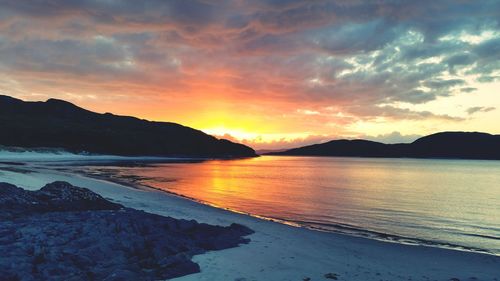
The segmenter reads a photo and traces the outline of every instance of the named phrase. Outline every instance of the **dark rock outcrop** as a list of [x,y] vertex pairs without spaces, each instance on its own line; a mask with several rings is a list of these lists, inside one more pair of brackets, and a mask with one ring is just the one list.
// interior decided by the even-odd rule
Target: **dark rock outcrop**
[[27,191],[10,184],[0,183],[0,276],[0,280],[164,280],[200,271],[199,265],[191,261],[191,256],[209,251],[230,248],[249,241],[245,236],[254,232],[244,226],[234,224],[227,227],[209,225],[190,220],[178,220],[128,208],[109,201],[87,189],[75,187],[65,182],[56,182],[48,185],[37,191]]
[[0,95],[0,145],[17,147],[34,148],[44,147],[49,148],[61,148],[73,152],[81,152],[133,156],[167,156],[190,157],[249,157],[256,156],[255,151],[249,147],[226,140],[221,140],[197,130],[174,123],[164,122],[154,122],[126,116],[117,116],[109,113],[100,114],[89,111],[62,100],[50,99],[45,102],[27,102],[9,97]]
[[76,187],[66,182],[59,181],[48,184],[37,191],[28,191],[10,184],[4,183],[0,183],[0,218],[3,219],[17,215],[26,215],[31,213],[63,211],[77,211],[100,210],[117,210],[124,207],[120,205],[109,201],[86,188]]
[[442,132],[423,137],[409,144],[386,144],[364,140],[335,140],[325,143],[301,147],[288,150],[269,154],[273,155],[318,156],[364,157],[391,157],[428,158],[479,159],[500,160],[500,135],[493,135],[485,133],[471,132]]

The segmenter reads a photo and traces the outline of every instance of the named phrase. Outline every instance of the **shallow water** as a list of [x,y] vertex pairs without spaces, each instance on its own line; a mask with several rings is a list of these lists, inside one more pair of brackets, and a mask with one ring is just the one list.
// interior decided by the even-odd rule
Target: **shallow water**
[[110,168],[96,166],[94,171],[107,172],[148,185],[193,198],[214,205],[260,216],[277,219],[313,228],[406,243],[427,244],[489,252],[500,256],[500,161],[449,160],[392,159],[317,157],[291,157],[266,156],[258,158],[235,160],[217,160],[194,163],[179,163],[157,164],[150,166]]

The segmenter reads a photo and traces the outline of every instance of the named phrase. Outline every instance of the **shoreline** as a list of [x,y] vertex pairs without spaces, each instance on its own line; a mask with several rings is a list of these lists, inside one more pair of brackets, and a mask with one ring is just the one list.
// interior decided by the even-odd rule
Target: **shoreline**
[[75,185],[88,188],[125,206],[163,215],[220,225],[228,225],[234,222],[248,226],[256,232],[248,237],[252,240],[249,244],[232,249],[195,256],[193,260],[201,266],[201,273],[181,277],[174,280],[302,280],[308,278],[312,280],[325,280],[325,275],[329,273],[338,274],[339,280],[449,280],[454,277],[463,280],[498,280],[500,276],[500,257],[488,254],[439,248],[435,247],[408,245],[384,242],[372,239],[328,232],[315,231],[302,227],[295,227],[234,212],[199,203],[177,195],[154,189],[146,190],[72,173],[58,171],[45,167],[28,167],[33,173],[23,174],[3,170],[1,181],[14,182],[23,187],[34,187],[51,180],[65,180]]
[[315,231],[329,233],[378,241],[382,242],[399,244],[403,245],[420,246],[459,251],[482,254],[500,257],[500,253],[493,253],[486,249],[467,247],[462,245],[454,244],[444,241],[433,241],[420,239],[411,237],[399,236],[394,234],[390,234],[363,229],[353,229],[359,233],[349,232],[344,232],[340,230],[327,229],[311,226],[306,223],[295,222],[277,218],[263,216],[225,207],[178,193],[141,183],[140,180],[145,178],[137,177],[132,180],[125,177],[120,177],[115,174],[105,175],[95,175],[83,170],[73,170],[73,172],[81,175],[87,177],[114,183],[142,190],[159,191],[168,195],[191,201],[195,203],[227,211],[234,213],[285,225]]

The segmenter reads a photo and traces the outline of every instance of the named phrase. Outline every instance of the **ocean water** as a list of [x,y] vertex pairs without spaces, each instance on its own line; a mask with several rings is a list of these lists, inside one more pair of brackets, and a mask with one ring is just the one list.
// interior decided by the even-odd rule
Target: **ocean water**
[[94,167],[93,172],[110,174],[195,199],[212,205],[310,228],[403,243],[432,245],[475,251],[484,251],[500,256],[500,161],[450,160],[396,159],[264,156],[251,159],[227,160],[215,160],[192,163],[169,163],[124,167]]

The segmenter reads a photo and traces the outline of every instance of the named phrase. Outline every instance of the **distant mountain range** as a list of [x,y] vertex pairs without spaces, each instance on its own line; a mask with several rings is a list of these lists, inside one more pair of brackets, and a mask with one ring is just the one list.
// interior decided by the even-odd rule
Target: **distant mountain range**
[[260,149],[256,150],[256,153],[260,155],[269,154],[273,153],[286,151],[288,149]]
[[102,114],[89,111],[62,100],[50,99],[45,102],[27,102],[7,96],[0,96],[0,145],[33,148],[43,147],[64,149],[73,152],[86,152],[100,154],[107,154],[133,156],[167,156],[190,157],[248,157],[257,156],[252,148],[223,139],[218,139],[197,130],[174,123],[164,122],[154,122],[126,116],[119,116],[108,113]]
[[398,158],[402,157],[417,158],[443,158],[466,159],[479,159],[500,160],[500,135],[493,135],[485,133],[475,132],[442,132],[420,138],[411,143],[387,144],[365,140],[334,140],[326,143],[318,144],[296,148],[280,152],[268,153],[272,155],[316,156],[364,157],[379,157]]

